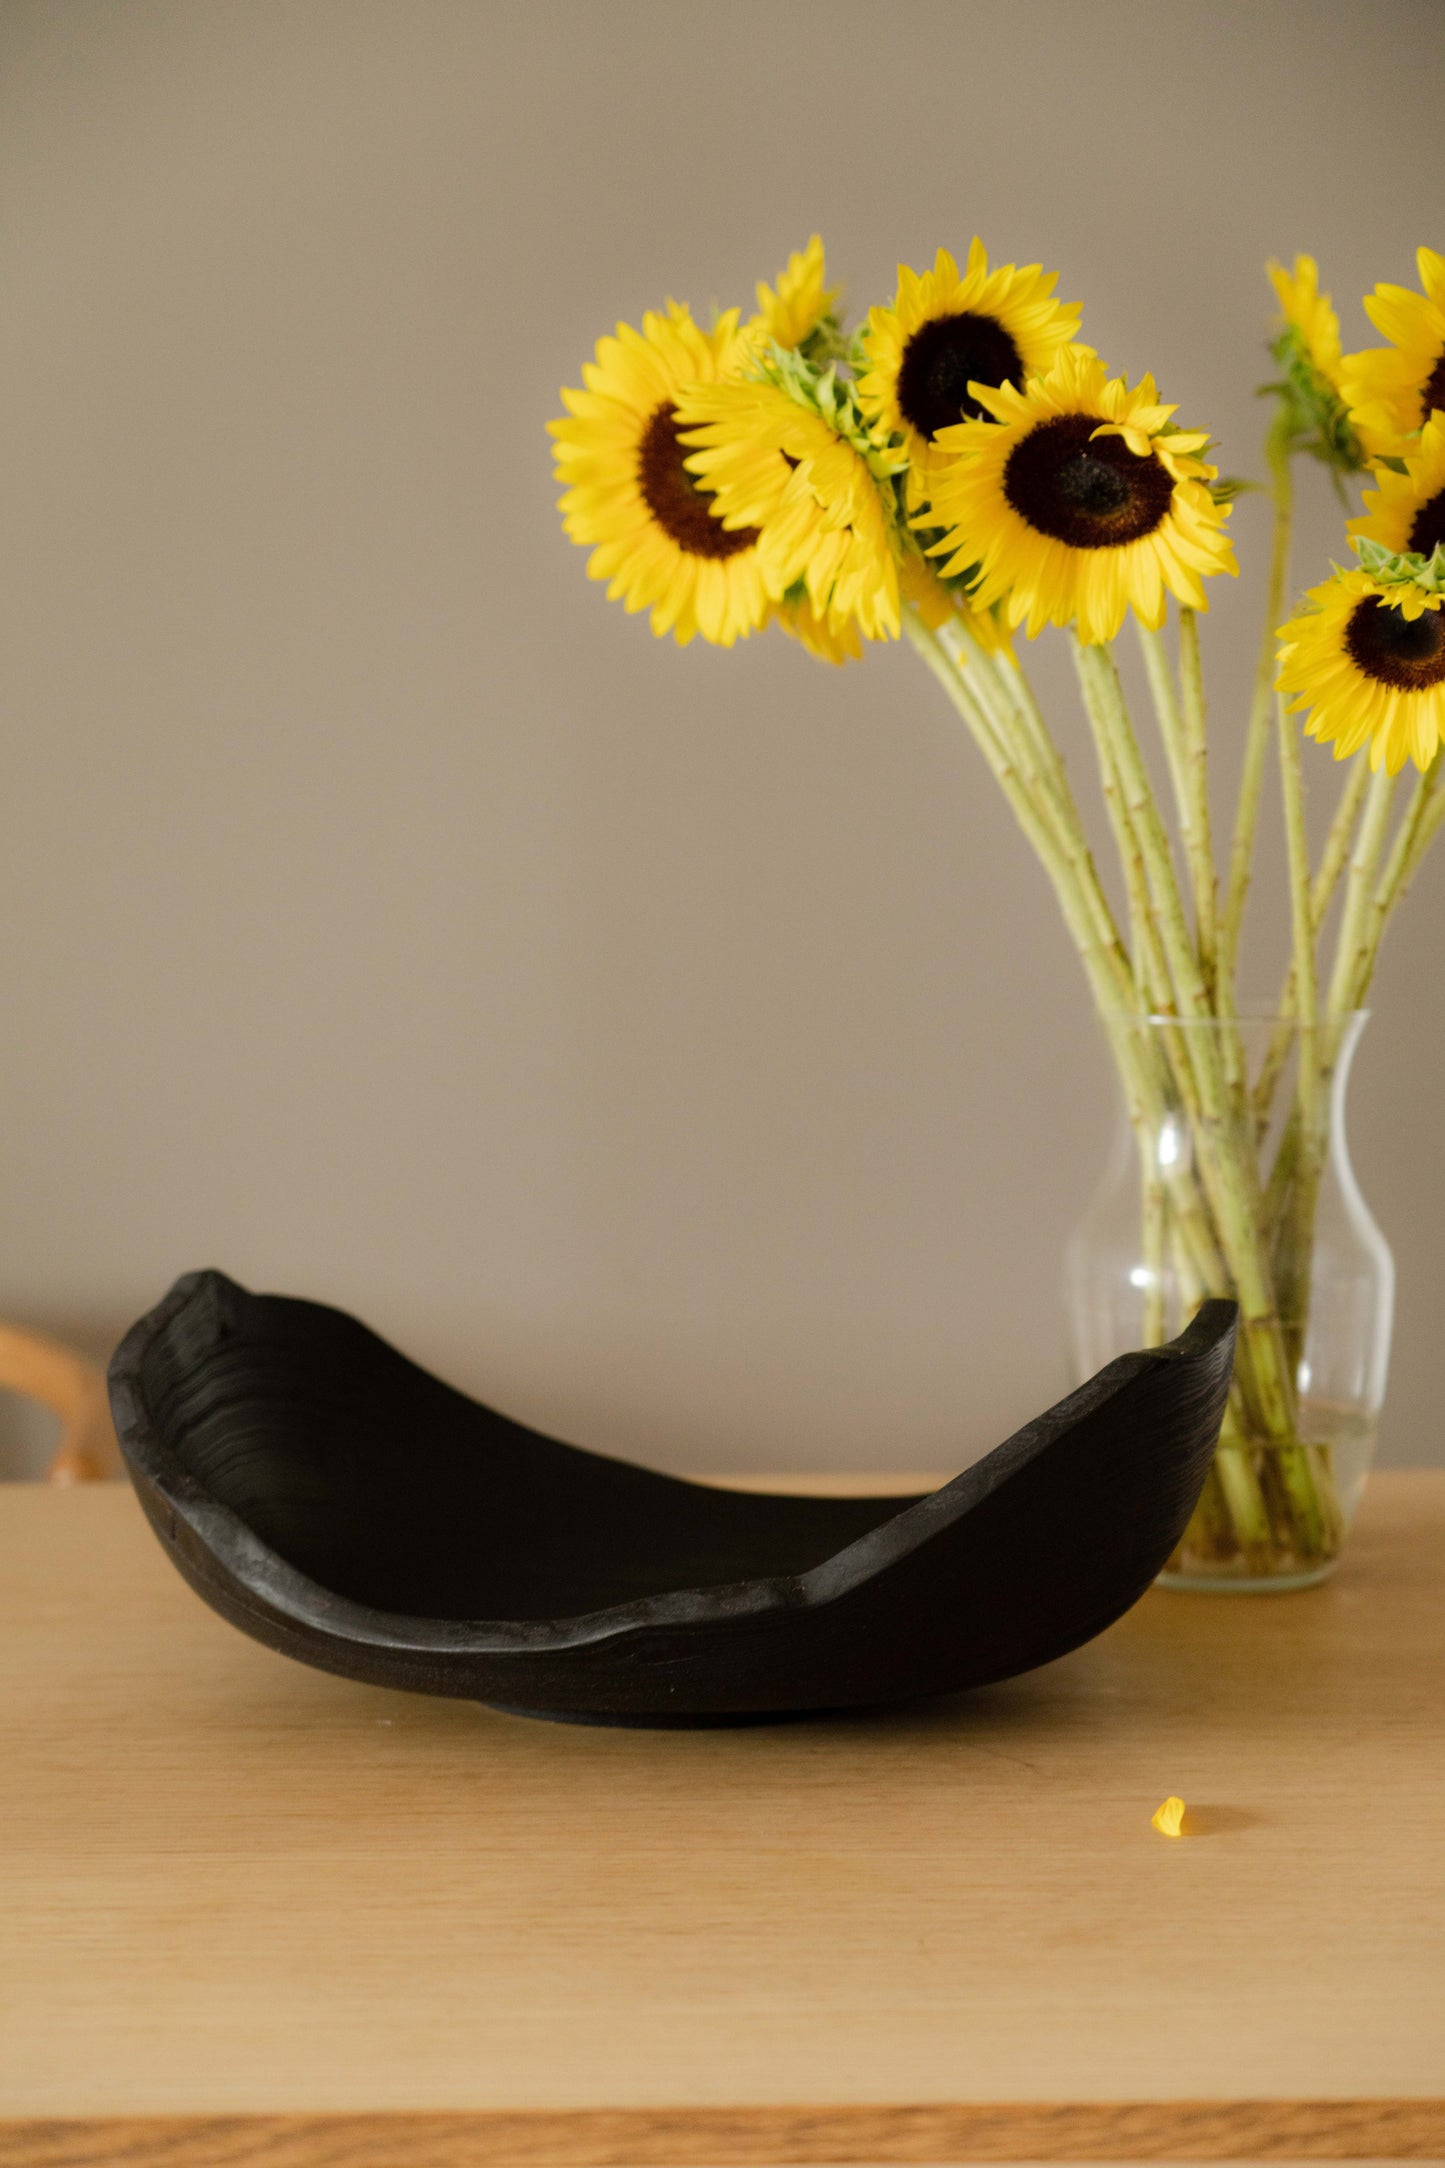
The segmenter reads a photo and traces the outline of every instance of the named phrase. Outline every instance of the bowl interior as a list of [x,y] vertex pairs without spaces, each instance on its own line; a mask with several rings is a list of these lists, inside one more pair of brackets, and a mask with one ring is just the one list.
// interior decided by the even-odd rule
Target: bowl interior
[[381,1611],[441,1619],[557,1620],[672,1591],[803,1573],[913,1502],[911,1497],[829,1500],[721,1491],[566,1446],[479,1405],[412,1364],[355,1321],[334,1312],[227,1288],[223,1303],[190,1304],[151,1344],[143,1370],[145,1395],[159,1434],[187,1472],[292,1567],[331,1591]]

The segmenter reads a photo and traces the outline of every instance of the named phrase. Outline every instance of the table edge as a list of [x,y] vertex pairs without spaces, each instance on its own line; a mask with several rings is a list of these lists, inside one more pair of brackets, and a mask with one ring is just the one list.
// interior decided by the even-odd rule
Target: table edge
[[1445,2097],[1083,2102],[713,2106],[426,2112],[0,2118],[0,2168],[245,2168],[379,2168],[392,2168],[403,2158],[414,2168],[782,2168],[782,2164],[929,2163],[948,2161],[1318,2160],[1439,2159],[1445,2156]]

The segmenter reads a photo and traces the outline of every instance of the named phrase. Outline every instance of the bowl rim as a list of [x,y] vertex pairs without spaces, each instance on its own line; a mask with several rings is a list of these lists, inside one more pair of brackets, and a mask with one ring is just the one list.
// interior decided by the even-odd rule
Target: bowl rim
[[[901,1509],[804,1572],[666,1591],[591,1611],[547,1619],[439,1619],[381,1610],[340,1594],[291,1565],[187,1469],[156,1427],[142,1384],[146,1355],[188,1307],[231,1291],[252,1300],[252,1292],[212,1267],[186,1274],[124,1334],[108,1367],[112,1409],[125,1462],[149,1516],[164,1515],[163,1541],[175,1547],[182,1523],[192,1539],[255,1605],[264,1605],[284,1623],[335,1642],[369,1645],[393,1655],[505,1656],[567,1652],[653,1628],[682,1631],[751,1624],[791,1611],[815,1610],[856,1590],[962,1519],[1073,1427],[1152,1368],[1204,1356],[1235,1328],[1236,1303],[1208,1298],[1174,1341],[1121,1355],[939,1488],[911,1499]],[[266,1297],[340,1317],[349,1314],[301,1297]],[[712,1488],[681,1477],[666,1477],[699,1492]],[[778,1494],[730,1490],[732,1494],[764,1499]],[[595,1461],[617,1458],[572,1447]]]

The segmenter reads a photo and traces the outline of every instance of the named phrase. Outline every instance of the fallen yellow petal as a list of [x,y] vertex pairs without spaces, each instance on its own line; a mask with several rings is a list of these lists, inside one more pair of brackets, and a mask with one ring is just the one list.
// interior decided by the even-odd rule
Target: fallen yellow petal
[[1182,1824],[1186,1808],[1183,1799],[1171,1795],[1158,1808],[1152,1818],[1152,1825],[1163,1834],[1170,1837],[1182,1836]]

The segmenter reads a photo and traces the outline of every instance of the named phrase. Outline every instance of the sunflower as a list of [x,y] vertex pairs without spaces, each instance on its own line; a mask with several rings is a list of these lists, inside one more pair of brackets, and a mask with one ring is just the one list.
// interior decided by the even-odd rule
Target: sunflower
[[697,633],[723,647],[763,626],[770,611],[753,530],[738,523],[726,524],[688,470],[679,436],[678,401],[682,386],[713,382],[750,361],[751,347],[738,330],[737,311],[728,311],[708,333],[696,325],[685,307],[672,302],[666,314],[647,313],[640,333],[626,324],[598,342],[595,361],[583,366],[584,390],[563,389],[567,418],[552,423],[565,530],[575,542],[593,547],[588,576],[609,581],[609,599],[622,599],[629,613],[650,609],[652,629],[659,638],[671,632],[683,646]]
[[1445,597],[1414,584],[1385,584],[1363,571],[1343,572],[1310,592],[1308,607],[1280,628],[1279,692],[1294,695],[1289,707],[1310,710],[1306,731],[1317,740],[1334,743],[1336,760],[1347,758],[1368,741],[1371,766],[1395,775],[1410,757],[1423,772],[1434,758],[1445,731]]
[[1350,523],[1349,532],[1379,542],[1393,552],[1416,553],[1428,559],[1445,539],[1445,414],[1437,410],[1426,424],[1412,452],[1405,454],[1403,474],[1384,467],[1376,470],[1377,491],[1365,495],[1367,515]]
[[679,400],[679,415],[690,471],[713,496],[717,516],[731,529],[756,534],[757,561],[766,592],[775,603],[802,598],[836,641],[842,641],[851,622],[866,639],[897,637],[900,633],[898,552],[888,510],[892,492],[888,475],[898,464],[872,444],[831,372],[819,381],[804,370],[797,379],[802,388],[813,382],[830,413],[805,403],[774,379],[756,377],[697,386]]
[[842,288],[827,288],[824,249],[821,237],[814,233],[804,250],[792,253],[784,270],[778,276],[775,289],[760,281],[756,286],[757,312],[744,327],[746,334],[765,342],[770,340],[785,348],[801,348],[833,312]]
[[1002,265],[990,272],[983,244],[975,237],[962,276],[951,253],[940,248],[932,271],[919,274],[900,264],[898,291],[891,307],[873,307],[861,339],[866,366],[857,388],[864,415],[903,440],[910,457],[910,503],[925,502],[935,466],[934,448],[939,431],[984,411],[971,385],[993,388],[1047,372],[1078,331],[1081,309],[1052,299],[1056,277],[1037,266]]
[[1281,373],[1277,389],[1282,401],[1281,419],[1291,451],[1307,451],[1340,474],[1359,472],[1366,464],[1365,453],[1341,394],[1341,354],[1339,322],[1329,296],[1319,291],[1317,265],[1312,257],[1297,254],[1292,273],[1276,262],[1267,267],[1285,319],[1270,348]]
[[1266,266],[1284,317],[1286,333],[1295,332],[1311,369],[1330,387],[1338,393],[1342,357],[1339,319],[1328,294],[1319,292],[1317,263],[1311,256],[1297,253],[1292,273],[1275,261]]
[[1030,638],[1046,623],[1076,622],[1080,639],[1093,645],[1113,638],[1129,606],[1151,628],[1163,623],[1167,590],[1196,611],[1208,608],[1201,576],[1237,570],[1223,525],[1230,507],[1215,503],[1207,486],[1215,471],[1196,456],[1208,444],[1205,434],[1167,429],[1174,407],[1158,403],[1152,376],[1132,390],[1087,349],[1068,347],[1042,379],[979,394],[989,416],[942,431],[930,521],[945,530],[928,554],[944,559],[942,576],[968,575],[976,608],[1000,604],[1010,627],[1026,622]]
[[1415,434],[1437,409],[1445,409],[1445,257],[1423,246],[1416,254],[1422,294],[1394,284],[1379,284],[1363,304],[1367,314],[1392,345],[1345,356],[1342,366],[1342,392],[1367,451],[1378,457],[1399,456],[1410,448]]
[[774,616],[780,627],[817,659],[836,665],[861,658],[862,646],[855,621],[846,618],[835,631],[827,616],[818,614],[813,608],[800,581],[792,593],[776,605]]

